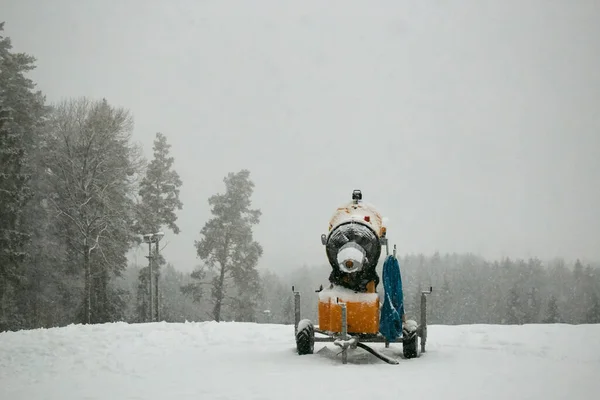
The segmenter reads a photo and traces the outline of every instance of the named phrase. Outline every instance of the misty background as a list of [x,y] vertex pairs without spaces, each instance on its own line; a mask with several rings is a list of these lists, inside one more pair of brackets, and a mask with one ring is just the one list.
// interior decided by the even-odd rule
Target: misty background
[[[526,305],[538,301],[540,321],[552,293],[570,310],[579,310],[571,322],[582,322],[599,288],[588,288],[585,299],[574,300],[576,284],[585,276],[596,276],[600,252],[600,47],[596,43],[600,33],[600,5],[592,0],[573,3],[534,1],[391,2],[305,1],[295,3],[234,1],[226,5],[211,1],[67,1],[1,0],[0,19],[15,51],[34,55],[36,68],[28,74],[50,102],[85,95],[130,110],[134,120],[133,139],[142,145],[144,156],[150,159],[156,132],[166,135],[182,183],[180,197],[183,207],[177,214],[180,234],[166,233],[161,254],[172,269],[173,287],[184,285],[200,262],[193,244],[211,214],[207,198],[224,190],[223,178],[230,172],[248,169],[255,185],[251,204],[263,213],[253,232],[264,251],[256,265],[263,275],[273,273],[287,294],[294,281],[308,293],[326,281],[330,271],[320,238],[335,208],[348,200],[355,188],[386,217],[390,242],[397,245],[401,260],[409,297],[422,285],[460,285],[453,296],[469,291],[462,283],[467,264],[488,268],[473,286],[491,279],[503,308],[525,266],[536,270],[538,259],[545,271],[532,273],[538,283],[518,289]],[[144,244],[129,248],[125,289],[137,286],[137,269],[146,265]],[[176,318],[204,318],[195,302],[182,299],[174,302],[187,306]],[[425,275],[418,275],[416,256],[432,259]],[[497,275],[492,266],[505,264],[508,257],[515,270]],[[507,316],[497,310],[487,321],[507,322]],[[473,321],[467,317],[446,318],[439,314],[437,322]],[[435,262],[435,254],[455,254],[443,262]],[[450,265],[464,272],[449,273]]]

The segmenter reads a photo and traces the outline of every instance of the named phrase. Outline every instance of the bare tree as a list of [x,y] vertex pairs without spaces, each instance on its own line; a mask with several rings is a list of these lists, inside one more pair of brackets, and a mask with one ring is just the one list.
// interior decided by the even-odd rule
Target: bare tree
[[135,191],[135,182],[140,167],[138,149],[131,144],[132,118],[127,110],[111,107],[106,100],[94,101],[84,98],[65,100],[56,105],[48,125],[49,137],[44,162],[52,189],[48,200],[55,209],[64,228],[64,238],[72,250],[76,261],[82,268],[84,279],[84,290],[81,314],[82,322],[92,323],[110,320],[110,304],[108,282],[111,275],[120,273],[126,266],[126,252],[135,239],[132,229],[134,211],[132,198]]

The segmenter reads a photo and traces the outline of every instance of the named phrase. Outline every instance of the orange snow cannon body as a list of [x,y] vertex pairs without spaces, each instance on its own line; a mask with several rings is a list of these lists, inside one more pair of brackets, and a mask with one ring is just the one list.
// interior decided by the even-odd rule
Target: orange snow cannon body
[[347,308],[347,333],[377,334],[379,329],[380,301],[376,289],[379,279],[375,270],[381,253],[382,244],[385,240],[386,231],[381,214],[372,206],[362,202],[362,192],[355,190],[352,196],[352,201],[336,210],[329,222],[329,231],[327,235],[322,235],[322,243],[325,247],[327,257],[332,269],[329,279],[331,286],[319,292],[319,329],[338,333],[342,331],[342,315],[338,303],[343,302]]

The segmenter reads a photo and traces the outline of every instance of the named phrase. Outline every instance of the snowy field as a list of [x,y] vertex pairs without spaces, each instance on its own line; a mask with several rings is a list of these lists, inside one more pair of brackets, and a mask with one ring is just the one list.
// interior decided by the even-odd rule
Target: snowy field
[[[430,326],[427,352],[416,359],[401,361],[399,365],[387,365],[359,348],[351,352],[346,365],[342,365],[337,347],[330,343],[316,343],[314,355],[298,356],[295,352],[293,326],[208,322],[179,324],[128,324],[124,323],[0,333],[0,400],[35,399],[161,399],[193,400],[257,399],[387,399],[503,399],[600,399],[600,325],[452,326]],[[401,345],[392,345],[385,353],[401,358]]]

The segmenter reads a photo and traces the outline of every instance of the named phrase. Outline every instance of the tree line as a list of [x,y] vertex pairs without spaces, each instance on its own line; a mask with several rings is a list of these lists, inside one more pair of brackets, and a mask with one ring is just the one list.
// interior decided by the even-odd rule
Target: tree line
[[[576,260],[570,263],[558,258],[545,263],[536,258],[489,260],[470,254],[435,254],[429,256],[412,254],[399,257],[403,284],[405,309],[408,317],[419,320],[420,293],[433,287],[433,292],[427,296],[428,323],[449,325],[482,323],[491,324],[563,323],[574,324],[600,323],[600,266]],[[235,295],[231,297],[236,301],[223,303],[221,320],[290,324],[294,322],[294,308],[292,286],[301,294],[301,316],[317,321],[317,290],[321,285],[327,286],[330,266],[326,263],[316,266],[300,266],[276,273],[267,269],[259,270],[256,297],[241,309]],[[174,322],[215,320],[210,293],[197,297],[191,292],[181,289],[209,283],[217,274],[204,273],[201,267],[191,274],[179,271],[168,263],[161,281],[162,320]],[[122,282],[124,288],[134,288],[136,272],[140,267],[132,266]],[[127,319],[133,322],[135,313],[130,309]],[[376,270],[382,277],[382,261]],[[383,288],[380,283],[377,289],[383,295]]]
[[[136,271],[136,287],[132,290],[121,285],[128,264],[127,253],[142,242],[143,234],[167,230],[179,235],[176,212],[184,207],[179,197],[182,181],[173,167],[174,162],[166,135],[156,132],[152,159],[148,163],[138,146],[132,141],[133,117],[129,110],[111,105],[106,99],[72,98],[50,104],[27,75],[35,66],[35,57],[13,51],[10,38],[1,35],[0,43],[0,330],[55,326],[73,323],[99,323],[124,320],[129,317],[124,313],[133,305],[132,321],[152,321],[151,309],[160,303],[151,304],[154,283],[169,276],[170,270],[165,268],[166,260],[157,252],[150,265]],[[182,285],[179,291],[198,300],[204,296],[204,286],[208,287],[215,306],[211,310],[212,319],[220,320],[223,308],[233,301],[241,317],[259,294],[257,266],[263,248],[253,239],[251,226],[259,222],[261,211],[251,209],[251,197],[254,186],[246,169],[224,177],[226,193],[213,195],[208,201],[215,217],[206,223],[195,245],[206,269],[192,274],[195,282]],[[204,276],[210,276],[211,281],[203,282]]]
[[[201,228],[193,249],[201,263],[191,274],[181,273],[159,253],[152,260],[152,277],[148,265],[128,265],[127,252],[141,244],[144,233],[165,231],[178,235],[177,212],[184,206],[179,197],[182,182],[175,168],[166,134],[155,133],[152,159],[146,160],[139,146],[132,141],[133,117],[129,110],[111,105],[106,99],[72,98],[49,104],[26,73],[35,68],[35,57],[13,51],[10,38],[2,35],[4,24],[0,25],[0,331],[116,321],[143,322],[152,321],[150,295],[154,279],[159,287],[153,302],[161,321],[227,320],[282,323],[293,323],[292,284],[302,292],[302,315],[316,320],[316,289],[326,282],[330,267],[326,264],[275,272],[256,268],[264,249],[253,237],[252,227],[260,222],[261,210],[252,207],[253,184],[248,169],[229,173],[223,178],[224,190],[207,199],[212,216]],[[504,323],[511,324],[547,322],[600,323],[600,274],[598,267],[577,261],[572,265],[560,260],[544,265],[537,259],[489,261],[472,255],[405,255],[401,260],[407,312],[416,318],[420,290],[432,285],[435,289],[430,298],[430,322],[446,324],[471,323]]]

